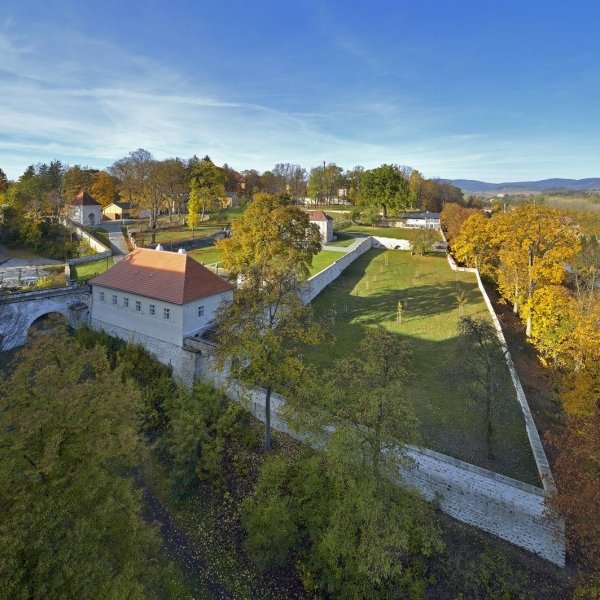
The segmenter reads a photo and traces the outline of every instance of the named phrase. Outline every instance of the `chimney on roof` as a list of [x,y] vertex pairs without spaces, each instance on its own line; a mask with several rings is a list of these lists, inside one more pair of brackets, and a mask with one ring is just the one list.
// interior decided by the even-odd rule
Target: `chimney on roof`
[[157,244],[156,249],[156,251],[163,251],[164,249],[162,245],[161,244]]
[[186,254],[186,250],[183,248],[179,248],[178,250],[178,254],[184,255]]

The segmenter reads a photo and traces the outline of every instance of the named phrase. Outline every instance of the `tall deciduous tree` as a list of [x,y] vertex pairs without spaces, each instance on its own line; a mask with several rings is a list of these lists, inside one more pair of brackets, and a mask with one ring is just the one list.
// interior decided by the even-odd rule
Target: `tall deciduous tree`
[[187,221],[192,230],[202,222],[206,213],[211,213],[220,210],[223,206],[223,201],[226,196],[225,183],[225,176],[223,172],[220,168],[213,164],[209,157],[205,156],[202,160],[193,167],[191,177]]
[[270,400],[273,386],[285,386],[297,381],[304,367],[298,356],[302,344],[315,344],[320,341],[322,329],[313,322],[311,308],[304,305],[300,297],[301,281],[307,276],[311,258],[320,250],[320,235],[316,227],[309,223],[307,213],[293,206],[285,205],[281,199],[265,194],[258,194],[235,225],[232,236],[221,242],[223,266],[242,279],[242,283],[231,304],[220,307],[216,317],[218,335],[217,362],[223,368],[231,357],[231,370],[233,375],[265,388],[266,411],[265,446],[270,449]]
[[128,383],[114,386],[115,377],[101,348],[86,349],[69,337],[64,328],[56,327],[51,335],[41,334],[22,351],[12,373],[0,382],[0,401],[3,423],[0,433],[2,456],[0,463],[0,540],[0,575],[3,596],[12,598],[105,597],[143,598],[153,594],[145,586],[154,570],[150,565],[157,556],[157,541],[154,531],[142,521],[140,499],[125,473],[139,451],[135,416],[140,394]]
[[118,186],[118,182],[116,178],[105,171],[99,171],[93,175],[90,191],[91,195],[104,207],[119,200]]
[[362,186],[361,199],[361,205],[365,207],[376,207],[382,210],[384,218],[387,218],[388,211],[399,211],[404,210],[408,207],[409,199],[409,187],[406,169],[396,165],[389,165],[385,164],[381,166],[364,172],[361,179]]
[[466,386],[474,401],[482,406],[486,432],[485,436],[488,458],[494,459],[493,448],[495,413],[501,405],[509,400],[511,392],[510,381],[507,377],[504,355],[504,351],[500,345],[494,328],[487,320],[468,317],[461,317],[459,324],[460,335],[457,350],[458,356],[463,357],[468,356],[469,360],[458,360],[460,365],[458,375],[461,382]]

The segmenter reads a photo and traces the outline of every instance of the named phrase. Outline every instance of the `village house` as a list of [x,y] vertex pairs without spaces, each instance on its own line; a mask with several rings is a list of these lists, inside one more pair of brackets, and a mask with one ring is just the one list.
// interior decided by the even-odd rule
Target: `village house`
[[440,213],[436,213],[427,211],[425,212],[413,212],[400,214],[399,216],[402,226],[410,228],[429,228],[440,229]]
[[90,281],[92,289],[91,324],[94,329],[103,330],[110,335],[142,345],[162,362],[173,366],[175,375],[181,375],[184,367],[181,361],[186,357],[182,349],[185,338],[199,336],[211,326],[215,312],[221,303],[232,301],[234,286],[215,274],[182,251],[177,253],[158,250],[138,248],[126,256],[112,268]]
[[314,224],[318,227],[321,234],[321,242],[325,244],[333,240],[333,218],[321,211],[312,211],[308,210],[310,224]]
[[134,205],[128,202],[113,202],[102,209],[102,214],[106,219],[115,220],[128,219],[133,218],[133,211],[136,207]]
[[68,215],[71,221],[79,225],[86,226],[93,226],[101,223],[101,204],[99,203],[85,191],[81,191],[71,202],[68,207]]

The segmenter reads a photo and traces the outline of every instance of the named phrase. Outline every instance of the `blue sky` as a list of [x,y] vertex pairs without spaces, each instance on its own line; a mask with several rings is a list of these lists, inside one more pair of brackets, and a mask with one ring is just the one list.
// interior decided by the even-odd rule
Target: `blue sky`
[[386,2],[204,1],[3,1],[0,13],[0,166],[14,179],[31,163],[59,158],[64,162],[103,168],[140,146],[160,158],[209,154],[216,163],[265,171],[277,162],[299,163],[308,169],[327,160],[348,168],[360,164],[368,168],[389,162],[416,167],[428,177],[471,178],[491,181],[600,176],[600,46],[597,41],[600,2],[431,0]]

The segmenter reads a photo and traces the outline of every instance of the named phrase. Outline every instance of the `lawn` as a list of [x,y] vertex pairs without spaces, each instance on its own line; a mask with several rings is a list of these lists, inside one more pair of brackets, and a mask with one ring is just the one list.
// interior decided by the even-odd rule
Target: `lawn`
[[[412,242],[418,239],[418,236],[421,230],[417,228],[378,227],[373,227],[361,225],[353,225],[344,229],[342,233],[353,233],[368,236],[377,236],[398,239],[404,239]],[[439,240],[442,240],[441,235],[436,230]]]
[[337,260],[344,256],[344,252],[340,252],[325,250],[323,250],[313,257],[312,264],[310,268],[310,276],[313,276],[332,264]]
[[106,270],[114,265],[114,260],[110,257],[107,259],[102,259],[87,263],[76,265],[71,267],[71,278],[81,282],[88,280],[106,271]]
[[[156,232],[156,243],[164,244],[175,243],[179,241],[209,237],[223,230],[222,227],[196,227],[192,233],[191,228],[185,227],[180,227]],[[141,244],[149,244],[151,239],[151,233],[147,231],[143,233],[143,240]],[[137,234],[137,239],[139,240],[141,234]]]
[[[381,324],[397,333],[411,345],[413,379],[406,392],[412,398],[420,422],[423,446],[536,485],[540,484],[526,434],[521,410],[513,392],[510,400],[494,413],[496,433],[493,443],[496,460],[488,460],[485,445],[485,425],[481,407],[473,403],[452,377],[453,367],[460,359],[456,355],[458,308],[455,296],[459,290],[464,290],[468,300],[464,309],[465,315],[489,318],[489,314],[477,286],[474,274],[451,272],[445,258],[412,256],[407,252],[395,250],[371,250],[359,258],[312,302],[318,316],[324,316],[334,305],[336,309],[336,344],[332,347],[323,347],[305,354],[308,362],[327,368],[331,366],[334,359],[353,352],[362,337],[365,327]],[[401,324],[396,324],[396,309],[399,299],[405,304]],[[505,370],[506,384],[510,386],[509,373]]]
[[204,248],[191,250],[186,253],[194,258],[194,259],[203,264],[208,265],[216,263],[220,260],[222,250],[214,246]]
[[336,240],[329,242],[324,245],[331,246],[348,247],[354,243],[357,239],[357,237],[353,236],[340,232],[335,232]]

